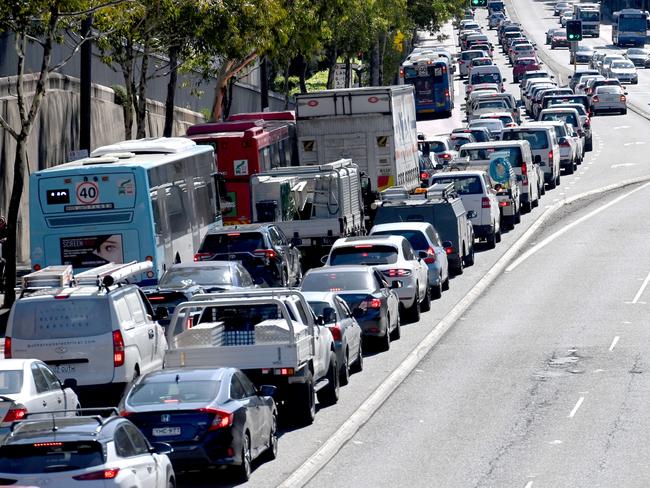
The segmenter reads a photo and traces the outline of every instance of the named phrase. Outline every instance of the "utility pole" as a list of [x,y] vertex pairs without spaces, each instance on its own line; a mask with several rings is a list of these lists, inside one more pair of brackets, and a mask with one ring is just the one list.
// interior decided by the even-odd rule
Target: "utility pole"
[[[91,147],[91,89],[92,67],[92,41],[84,41],[81,46],[80,53],[80,95],[79,112],[80,134],[79,148],[90,153]],[[89,36],[93,20],[92,14],[89,14],[82,22],[81,34],[85,39]]]

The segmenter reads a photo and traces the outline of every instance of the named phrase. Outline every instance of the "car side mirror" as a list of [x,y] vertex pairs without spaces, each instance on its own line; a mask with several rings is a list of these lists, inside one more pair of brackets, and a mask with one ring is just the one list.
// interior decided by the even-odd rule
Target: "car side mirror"
[[273,397],[276,395],[277,391],[277,387],[273,385],[261,385],[259,389],[259,396]]
[[472,218],[476,218],[477,216],[477,215],[476,211],[472,210],[469,210],[467,213],[467,217],[471,219]]
[[73,378],[68,378],[63,381],[62,388],[64,389],[68,388],[72,388],[72,389],[77,387],[77,380]]
[[325,320],[322,314],[315,317],[315,324],[321,326],[325,325]]
[[397,289],[402,287],[403,286],[401,281],[397,280],[395,280],[391,282],[390,287],[392,289]]
[[534,158],[534,163],[539,164],[537,165],[542,165],[542,160],[540,155],[535,155]]
[[160,320],[164,320],[169,318],[169,313],[166,307],[162,306],[158,306],[155,310],[155,319],[159,321]]
[[163,455],[161,454],[169,454],[173,452],[174,451],[172,447],[169,443],[163,442],[152,442],[150,446],[149,452]]
[[326,263],[328,259],[328,255],[326,255],[321,257],[320,261],[322,264],[326,264]]
[[451,248],[453,247],[453,243],[450,241],[443,241],[442,244],[443,247],[446,248]]
[[352,316],[356,319],[362,318],[365,313],[366,312],[362,309],[358,307],[357,307],[352,310]]
[[628,92],[626,91],[622,92],[625,94],[623,95],[628,95]]
[[263,278],[259,276],[254,276],[253,279],[254,284],[260,286],[264,284],[265,283]]

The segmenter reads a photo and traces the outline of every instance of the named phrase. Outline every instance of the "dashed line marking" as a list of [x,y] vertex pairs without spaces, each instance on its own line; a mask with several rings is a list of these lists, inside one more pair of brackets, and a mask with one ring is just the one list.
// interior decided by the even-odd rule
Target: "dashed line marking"
[[572,410],[569,415],[568,418],[572,418],[574,417],[584,401],[585,398],[584,397],[580,397]]
[[620,338],[619,336],[615,336],[609,348],[610,353],[612,350],[613,352],[613,350],[617,344]]

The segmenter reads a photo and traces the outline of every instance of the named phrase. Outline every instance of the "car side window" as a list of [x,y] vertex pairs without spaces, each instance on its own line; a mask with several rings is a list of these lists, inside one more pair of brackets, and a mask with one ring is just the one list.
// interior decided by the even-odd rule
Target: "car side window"
[[275,228],[271,227],[270,229],[269,227],[269,235],[271,239],[272,244],[276,246],[279,246],[284,245],[283,244],[282,240],[277,231]]
[[153,308],[147,297],[142,290],[138,288],[137,290],[138,294],[139,295],[143,305],[144,305],[145,312],[153,321],[154,313]]
[[51,391],[60,390],[61,384],[58,379],[51,370],[49,370],[44,364],[38,364],[39,368],[48,384],[48,386]]
[[142,433],[133,425],[126,424],[123,428],[124,428],[130,440],[134,450],[134,455],[142,455],[149,454],[148,444]]
[[31,366],[31,370],[34,381],[36,387],[37,393],[44,393],[49,391],[49,385],[45,377],[40,369],[36,363]]
[[242,267],[238,266],[237,267],[237,268],[241,277],[241,286],[247,287],[251,286],[255,285],[254,284],[250,275],[246,269]]
[[404,241],[402,244],[402,251],[405,259],[408,260],[412,260],[414,259],[412,247],[408,241]]
[[349,308],[346,302],[341,299],[337,297],[336,296],[335,304],[336,304],[338,309],[337,312],[338,313],[344,318],[349,318],[351,317],[351,313]]
[[245,391],[243,386],[237,377],[237,375],[233,375],[231,379],[230,390],[230,398],[236,400],[245,398]]
[[389,286],[388,284],[381,274],[377,271],[375,271],[374,274],[375,279],[378,289],[388,288]]
[[115,430],[114,437],[114,442],[115,450],[118,456],[123,457],[131,457],[136,455],[136,451],[128,434],[125,428],[125,425],[122,425]]
[[125,300],[131,316],[136,324],[137,325],[141,324],[145,322],[145,315],[142,303],[136,293],[131,292],[125,295]]
[[257,395],[257,392],[254,386],[248,378],[242,373],[237,372],[236,375],[241,384],[243,388],[244,394],[247,397],[253,397]]
[[275,230],[282,244],[283,245],[287,245],[289,242],[289,240],[282,230],[283,229],[277,228],[275,228]]

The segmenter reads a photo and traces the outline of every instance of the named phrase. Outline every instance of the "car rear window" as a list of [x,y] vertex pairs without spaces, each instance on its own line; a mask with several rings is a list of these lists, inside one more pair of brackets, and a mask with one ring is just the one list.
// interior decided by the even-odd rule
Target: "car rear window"
[[[556,113],[546,113],[542,114],[541,121],[553,121],[555,120],[559,121],[563,121],[574,126],[575,127],[579,127],[579,121],[578,121],[575,113],[558,112]],[[541,149],[542,147],[537,148]]]
[[622,93],[622,89],[619,86],[615,85],[610,85],[608,87],[607,85],[603,86],[597,87],[595,94],[618,94]]
[[247,252],[251,253],[257,249],[262,249],[266,248],[262,233],[258,232],[230,232],[232,233],[207,234],[199,250],[199,253],[208,253],[217,254],[224,253]]
[[431,152],[438,153],[446,151],[447,149],[446,145],[443,142],[439,141],[430,141],[432,142],[428,142],[429,146]]
[[228,286],[233,284],[233,278],[230,266],[207,266],[202,268],[194,267],[186,267],[172,268],[165,272],[161,278],[159,283],[161,287],[165,287],[186,286],[190,284],[209,285],[224,285]]
[[171,315],[176,306],[183,302],[187,301],[188,299],[184,293],[176,292],[154,292],[152,293],[146,293],[147,297],[154,308],[159,306],[163,306],[167,309],[169,314]]
[[401,236],[407,239],[411,245],[415,250],[428,250],[429,244],[425,236],[421,231],[417,230],[383,230],[385,231],[373,232],[372,235],[396,235]]
[[393,264],[397,262],[398,252],[395,247],[383,245],[365,244],[360,244],[353,246],[349,246],[332,249],[330,257],[330,265],[360,264],[367,265],[374,265]]
[[78,470],[100,465],[104,463],[103,449],[100,443],[92,441],[79,442],[48,442],[19,445],[11,445],[0,447],[0,472],[11,474],[51,473]]
[[301,287],[301,291],[331,291],[335,292],[343,290],[364,290],[374,288],[371,276],[364,272],[352,271],[347,271],[341,272],[334,270],[326,272],[317,272],[307,273],[304,277]]
[[512,167],[521,167],[522,157],[520,147],[499,147],[497,148],[474,149],[468,150],[463,149],[460,154],[461,159],[463,157],[469,156],[471,161],[480,161],[489,160],[493,153],[498,152],[501,157],[507,157]]
[[161,381],[157,378],[152,381],[143,380],[132,389],[127,398],[127,403],[132,406],[171,404],[190,403],[207,403],[212,401],[217,397],[221,384],[219,380],[178,380]]
[[0,395],[15,394],[20,392],[22,388],[23,380],[23,374],[21,370],[5,370],[0,372]]
[[69,296],[63,299],[19,300],[15,305],[14,316],[16,320],[12,332],[12,336],[17,339],[26,340],[60,339],[96,336],[112,332],[111,312],[107,298],[83,297]]
[[502,80],[499,73],[475,73],[471,75],[470,84],[473,85],[485,83],[495,83],[500,84]]
[[464,195],[483,194],[483,189],[480,181],[477,176],[460,176],[456,177],[436,177],[434,180],[435,183],[449,184],[450,183],[454,184],[455,189],[459,195]]
[[502,134],[502,140],[524,140],[528,141],[532,150],[548,148],[549,144],[548,137],[546,131],[542,130],[518,130],[514,131],[507,131]]

